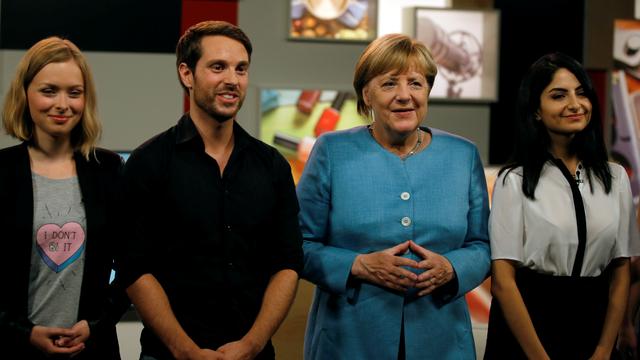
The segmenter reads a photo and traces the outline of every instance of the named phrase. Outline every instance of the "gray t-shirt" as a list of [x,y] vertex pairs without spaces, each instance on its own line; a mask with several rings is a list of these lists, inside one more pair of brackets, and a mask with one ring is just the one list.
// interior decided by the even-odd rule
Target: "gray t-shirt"
[[28,312],[30,321],[37,325],[61,327],[72,327],[78,320],[78,308],[84,269],[86,232],[86,220],[84,207],[77,177],[65,179],[51,179],[32,173],[34,202],[33,243],[31,254],[30,281],[29,285]]

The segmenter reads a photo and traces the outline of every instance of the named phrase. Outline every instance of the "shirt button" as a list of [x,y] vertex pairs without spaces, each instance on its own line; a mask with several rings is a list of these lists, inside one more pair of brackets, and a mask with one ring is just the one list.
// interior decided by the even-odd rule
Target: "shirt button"
[[406,200],[405,201],[410,199],[410,197],[411,197],[409,192],[402,192],[400,196],[402,200]]
[[403,217],[401,220],[401,224],[406,227],[410,226],[411,224],[411,219],[408,217]]

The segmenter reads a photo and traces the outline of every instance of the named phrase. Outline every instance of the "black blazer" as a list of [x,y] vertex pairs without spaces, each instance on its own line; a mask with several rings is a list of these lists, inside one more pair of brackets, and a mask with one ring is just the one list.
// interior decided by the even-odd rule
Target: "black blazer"
[[[87,320],[90,325],[90,336],[85,349],[74,359],[120,359],[115,325],[129,306],[129,301],[123,289],[109,283],[118,238],[125,235],[118,232],[118,189],[122,160],[116,153],[98,148],[88,161],[77,151],[74,156],[86,216],[87,236],[85,252],[85,266],[80,297],[78,321]],[[0,278],[1,293],[0,298],[0,349],[13,349],[14,353],[27,355],[29,359],[40,357],[38,353],[29,343],[30,330],[35,325],[29,321],[27,311],[33,224],[33,193],[30,163],[27,147],[25,143],[0,150],[0,246],[3,262]]]

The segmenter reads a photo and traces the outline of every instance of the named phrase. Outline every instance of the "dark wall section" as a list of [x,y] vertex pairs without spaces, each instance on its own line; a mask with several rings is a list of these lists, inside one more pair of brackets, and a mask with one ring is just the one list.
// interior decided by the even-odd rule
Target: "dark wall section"
[[182,0],[182,16],[180,33],[182,34],[189,27],[201,21],[210,20],[218,20],[225,21],[237,25],[238,23],[238,7],[237,0]]
[[26,49],[42,38],[53,35],[59,35],[70,39],[84,51],[109,51],[173,53],[180,33],[181,0],[29,0],[2,0],[1,4],[0,21],[0,49]]
[[515,131],[514,122],[515,106],[520,80],[530,65],[539,57],[549,52],[560,51],[572,56],[582,62],[583,58],[583,39],[585,4],[583,0],[495,0],[494,6],[501,11],[499,78],[499,102],[491,104],[490,151],[490,164],[501,164],[507,162],[513,148]]

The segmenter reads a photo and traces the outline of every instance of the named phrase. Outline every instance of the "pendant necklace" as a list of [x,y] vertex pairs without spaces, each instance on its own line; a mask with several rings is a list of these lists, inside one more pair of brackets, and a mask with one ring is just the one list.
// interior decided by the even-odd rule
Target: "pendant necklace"
[[422,132],[420,128],[418,126],[417,130],[417,134],[418,138],[416,143],[412,149],[406,154],[399,157],[403,160],[404,160],[413,155],[417,152],[420,147],[422,143]]
[[[411,150],[407,153],[403,155],[397,155],[403,160],[404,160],[415,154],[419,149],[422,143],[423,139],[423,133],[419,126],[416,130],[416,132],[418,137],[417,141]],[[369,132],[373,139],[377,141],[374,136],[373,129],[371,125],[369,125],[368,128]]]

